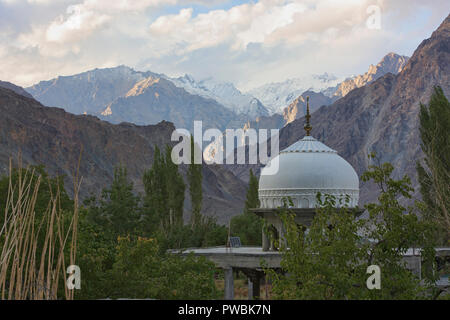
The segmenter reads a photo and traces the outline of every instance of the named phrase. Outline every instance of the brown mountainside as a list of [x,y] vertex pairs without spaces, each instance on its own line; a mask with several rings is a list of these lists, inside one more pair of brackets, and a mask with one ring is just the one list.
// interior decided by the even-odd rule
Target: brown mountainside
[[[74,115],[66,112],[62,109],[45,107],[33,99],[22,96],[8,89],[0,88],[0,173],[7,173],[10,157],[16,158],[20,152],[24,164],[43,164],[51,174],[65,174],[67,178],[66,186],[70,193],[72,189],[73,174],[82,148],[80,173],[83,178],[81,196],[85,197],[91,193],[99,195],[102,189],[112,183],[114,166],[121,164],[127,167],[129,175],[139,193],[143,191],[141,179],[143,172],[151,166],[155,145],[162,148],[171,143],[170,138],[174,128],[172,123],[163,121],[156,125],[141,126],[125,123],[114,125],[92,116]],[[242,211],[246,191],[244,183],[222,167],[212,166],[204,166],[203,174],[204,204],[203,202],[204,213],[216,216],[221,223],[226,223],[231,216]],[[187,189],[185,208],[189,212],[190,203]],[[186,167],[182,167],[182,174],[186,173]]]
[[[449,15],[431,37],[421,43],[400,73],[395,76],[389,73],[370,84],[352,91],[330,106],[321,108],[313,114],[312,119],[313,130],[312,135],[322,140],[328,145],[336,150],[353,165],[359,174],[363,173],[367,168],[368,164],[367,153],[375,151],[383,162],[388,161],[394,165],[395,169],[394,173],[397,178],[407,173],[413,180],[414,185],[417,186],[415,163],[422,158],[418,126],[418,116],[420,103],[427,103],[434,86],[438,85],[442,87],[446,96],[450,98],[450,17]],[[286,147],[304,136],[304,117],[287,125],[280,133],[280,148]],[[370,185],[362,185],[361,192],[361,203],[374,199],[376,195]]]
[[33,98],[33,96],[26,91],[26,90],[21,87],[9,82],[3,81],[0,80],[0,86],[1,88],[5,88],[13,91],[19,94],[28,98]]
[[347,94],[353,89],[361,87],[370,83],[374,81],[388,73],[397,74],[403,69],[409,59],[409,57],[396,54],[392,52],[383,57],[383,59],[376,65],[370,65],[369,69],[366,73],[346,80],[339,84],[337,88],[335,93],[333,94],[333,98],[339,98],[343,97]]

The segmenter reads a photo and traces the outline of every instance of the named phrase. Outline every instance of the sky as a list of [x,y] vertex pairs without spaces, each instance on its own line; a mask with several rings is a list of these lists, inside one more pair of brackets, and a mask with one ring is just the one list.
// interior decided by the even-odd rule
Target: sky
[[328,73],[343,77],[366,72],[370,64],[375,64],[388,52],[411,56],[422,40],[429,37],[450,12],[450,0],[203,0],[0,0],[0,80],[9,81],[24,87],[62,75],[71,75],[92,69],[126,65],[140,71],[151,71],[172,76],[191,74],[197,79],[212,77],[218,80],[232,82],[243,91],[268,83],[306,75]]

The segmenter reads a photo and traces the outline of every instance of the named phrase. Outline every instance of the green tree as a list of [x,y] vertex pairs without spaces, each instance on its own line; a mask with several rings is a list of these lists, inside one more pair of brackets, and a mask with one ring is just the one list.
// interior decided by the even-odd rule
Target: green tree
[[425,156],[423,163],[418,162],[417,167],[418,175],[424,208],[423,212],[425,216],[437,222],[440,227],[440,233],[443,244],[450,244],[450,104],[440,87],[435,87],[428,106],[421,105],[419,117],[420,121],[420,128],[421,146]]
[[157,231],[162,232],[166,236],[171,233],[171,229],[176,226],[178,227],[183,224],[183,210],[185,186],[183,179],[178,170],[178,166],[171,161],[171,148],[167,145],[165,154],[161,154],[158,147],[155,147],[154,161],[151,169],[145,172],[143,178],[143,182],[145,191],[143,211],[145,231],[148,235],[152,234]]
[[167,190],[166,192],[167,198],[167,207],[168,221],[166,218],[166,225],[176,225],[178,226],[183,225],[183,213],[185,193],[185,184],[183,179],[178,169],[178,165],[171,160],[171,156],[172,148],[166,145],[165,170],[165,174]]
[[114,169],[114,178],[110,187],[103,189],[101,197],[98,203],[95,198],[88,199],[85,203],[89,208],[88,217],[90,221],[102,226],[107,229],[111,230],[116,237],[120,235],[135,234],[140,216],[139,204],[140,200],[133,192],[133,183],[129,181],[126,168],[119,166]]
[[108,273],[109,287],[107,296],[111,298],[143,298],[166,299],[214,299],[219,297],[214,282],[215,265],[203,258],[197,258],[191,255],[184,257],[173,254],[160,253],[157,240],[142,238],[133,241],[128,238],[121,238],[118,243],[116,259],[112,270]]
[[249,184],[246,199],[244,211],[246,213],[250,212],[249,209],[258,208],[260,204],[259,200],[258,191],[258,183],[259,185],[258,179],[253,173],[253,169],[250,169],[249,176]]
[[[431,269],[423,273],[424,285],[420,281],[419,276],[407,269],[402,255],[411,247],[421,248],[425,265],[431,266],[434,256],[434,244],[433,227],[428,221],[419,219],[413,207],[405,208],[397,200],[399,196],[411,197],[412,188],[408,176],[396,181],[390,177],[393,169],[392,165],[387,163],[380,165],[371,165],[368,170],[362,177],[363,182],[371,180],[380,187],[379,202],[366,205],[369,215],[368,219],[357,219],[353,210],[348,208],[348,199],[338,200],[334,196],[318,194],[318,206],[316,215],[309,229],[295,224],[294,217],[287,208],[280,210],[279,214],[285,226],[288,249],[281,245],[283,275],[270,270],[266,271],[273,280],[273,291],[275,298],[282,299],[421,299],[433,296],[428,294],[433,293],[435,277]],[[369,275],[365,273],[369,265],[378,265],[381,270],[381,290],[368,290],[365,283]]]
[[191,200],[192,209],[191,218],[191,224],[193,228],[200,224],[201,217],[202,195],[202,164],[195,164],[194,158],[195,152],[195,148],[198,147],[194,142],[192,135],[191,138],[191,161],[189,165],[188,170],[187,179],[189,183],[189,188]]
[[250,169],[249,185],[246,197],[245,207],[243,213],[232,218],[230,224],[231,232],[233,236],[239,236],[243,244],[248,245],[261,245],[262,239],[262,235],[263,219],[258,216],[249,210],[250,209],[259,207],[258,189],[258,178],[254,175],[252,170]]
[[117,241],[117,236],[106,226],[93,223],[88,219],[88,215],[90,208],[81,208],[78,229],[78,243],[77,262],[82,272],[82,283],[81,290],[76,290],[75,295],[75,299],[102,299],[107,297],[109,287],[107,274],[112,268],[115,260]]

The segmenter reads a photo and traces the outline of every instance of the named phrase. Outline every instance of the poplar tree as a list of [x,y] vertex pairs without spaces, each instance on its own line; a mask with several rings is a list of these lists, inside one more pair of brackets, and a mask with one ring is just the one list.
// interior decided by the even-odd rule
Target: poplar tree
[[168,215],[169,220],[168,221],[171,226],[183,226],[183,210],[184,204],[185,184],[181,175],[178,170],[178,165],[172,162],[171,155],[172,149],[170,146],[166,146],[166,152],[164,164],[164,176],[166,180],[166,197],[167,197],[165,210]]
[[171,159],[171,154],[172,148],[167,145],[165,154],[161,153],[158,147],[155,147],[154,161],[151,169],[145,172],[143,177],[143,181],[145,192],[143,212],[144,210],[145,228],[147,233],[151,233],[159,228],[166,234],[170,231],[171,227],[183,225],[183,210],[185,186],[184,182],[178,170],[178,165],[174,164]]
[[420,128],[421,146],[425,156],[422,164],[418,161],[417,166],[418,175],[424,208],[424,216],[436,221],[440,228],[440,234],[444,244],[450,244],[450,135],[450,104],[445,96],[441,87],[435,87],[428,106],[421,104],[419,117],[420,123]]
[[252,169],[250,169],[249,185],[246,197],[245,208],[245,213],[250,213],[249,209],[259,207],[258,187],[259,181],[258,183],[258,178],[254,175]]
[[191,161],[189,165],[187,177],[188,181],[192,207],[191,224],[193,228],[198,227],[201,223],[202,190],[202,164],[195,164],[194,160],[195,148],[199,146],[195,145],[193,137],[191,135]]

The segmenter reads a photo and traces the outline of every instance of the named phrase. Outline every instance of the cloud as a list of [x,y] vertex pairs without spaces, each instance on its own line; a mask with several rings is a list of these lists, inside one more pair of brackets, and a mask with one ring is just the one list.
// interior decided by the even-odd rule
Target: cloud
[[66,19],[62,16],[52,22],[45,31],[45,37],[48,42],[77,42],[81,37],[85,37],[91,34],[96,29],[112,19],[112,17],[106,14],[98,13],[82,5],[76,5],[68,7],[67,11],[68,16]]
[[[345,76],[364,71],[370,63],[376,63],[386,52],[393,51],[403,54],[411,54],[413,49],[434,30],[448,13],[448,1],[436,0],[432,2],[397,0],[255,0],[242,1],[220,0],[63,0],[0,0],[0,79],[27,85],[59,75],[73,74],[97,67],[108,67],[121,64],[176,76],[188,72],[200,77],[213,76],[219,79],[235,82],[245,89],[265,82],[280,81],[306,73],[320,73],[325,71]],[[369,30],[366,25],[368,5],[380,5],[382,16],[381,30]]]
[[234,50],[244,50],[249,43],[263,43],[273,32],[279,28],[292,23],[294,16],[298,13],[303,12],[307,9],[303,4],[295,1],[266,0],[255,3],[246,4],[235,6],[228,10],[214,10],[204,14],[200,14],[193,18],[193,9],[182,9],[178,14],[162,16],[151,24],[149,30],[151,35],[159,41],[161,52],[176,50],[180,54],[204,48],[212,47],[228,42]]
[[46,31],[46,40],[52,42],[74,42],[88,36],[94,31],[113,19],[117,15],[132,12],[137,12],[150,7],[157,7],[163,5],[174,5],[178,0],[123,0],[119,1],[101,0],[86,0],[80,4],[72,5],[67,8],[66,15],[61,15],[50,24]]

